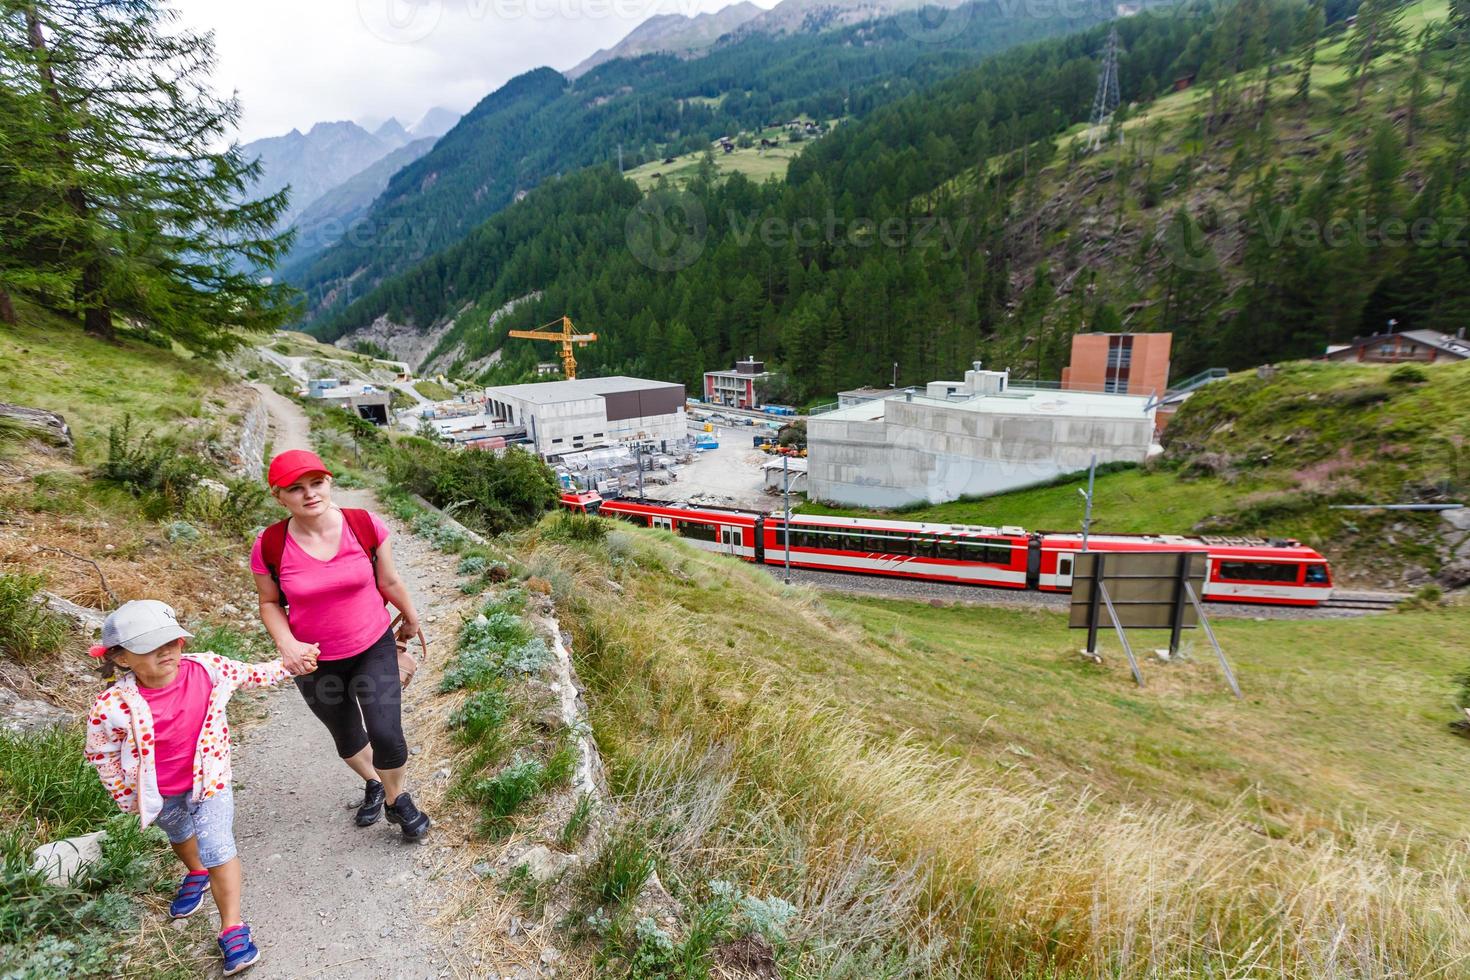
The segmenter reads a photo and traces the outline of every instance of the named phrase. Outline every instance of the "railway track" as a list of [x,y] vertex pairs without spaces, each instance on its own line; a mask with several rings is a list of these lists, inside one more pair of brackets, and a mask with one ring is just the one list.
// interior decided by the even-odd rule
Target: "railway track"
[[1400,602],[1411,597],[1407,594],[1390,593],[1352,592],[1335,591],[1333,597],[1321,604],[1319,608],[1368,611],[1384,611],[1392,609]]

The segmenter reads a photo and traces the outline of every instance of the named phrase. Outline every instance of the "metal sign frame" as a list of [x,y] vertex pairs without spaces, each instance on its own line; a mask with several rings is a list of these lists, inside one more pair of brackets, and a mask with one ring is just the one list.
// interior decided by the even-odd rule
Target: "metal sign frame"
[[1098,631],[1103,624],[1103,610],[1118,635],[1136,682],[1141,688],[1145,682],[1124,629],[1170,629],[1169,654],[1178,654],[1182,630],[1202,626],[1215,650],[1228,684],[1237,698],[1243,696],[1199,600],[1207,572],[1208,558],[1204,552],[1080,552],[1074,555],[1070,628],[1088,630],[1086,654],[1096,658]]

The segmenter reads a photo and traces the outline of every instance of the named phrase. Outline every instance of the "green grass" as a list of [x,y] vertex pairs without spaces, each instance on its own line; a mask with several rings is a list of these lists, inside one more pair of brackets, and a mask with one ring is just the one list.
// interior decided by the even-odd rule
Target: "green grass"
[[431,380],[420,380],[413,385],[419,394],[433,401],[441,401],[452,399],[457,393],[456,389]]
[[18,369],[8,370],[0,382],[0,400],[57,412],[70,424],[82,462],[98,462],[105,455],[108,430],[129,415],[150,422],[197,418],[211,414],[224,405],[214,392],[231,380],[211,363],[130,339],[110,344],[85,334],[77,324],[23,301],[17,301],[18,326],[0,325],[0,360]]
[[937,749],[993,777],[1019,776],[1074,792],[1098,792],[1114,802],[1187,800],[1220,812],[1245,793],[1269,820],[1317,824],[1342,810],[1374,821],[1397,821],[1451,841],[1463,832],[1463,786],[1470,777],[1470,754],[1444,727],[1452,719],[1453,679],[1467,661],[1462,638],[1470,634],[1470,609],[1382,615],[1352,620],[1298,621],[1220,620],[1214,627],[1246,694],[1239,703],[1230,696],[1207,641],[1197,630],[1186,635],[1187,663],[1161,664],[1147,652],[1167,642],[1165,633],[1134,633],[1147,688],[1136,688],[1116,638],[1104,635],[1105,666],[1097,667],[1077,656],[1085,633],[1068,629],[1058,614],[975,607],[932,608],[920,603],[828,597],[833,615],[858,627],[863,642],[841,649],[782,650],[791,685],[810,695],[840,689],[845,706],[890,735],[913,732]]
[[[1470,754],[1450,731],[1470,608],[1433,608],[1344,621],[1220,621],[1218,632],[1246,694],[1233,699],[1202,636],[1188,634],[1183,657],[1165,665],[1148,654],[1149,636],[1136,633],[1147,687],[1136,688],[1114,639],[1103,637],[1104,665],[1080,659],[1081,638],[1058,613],[834,597],[782,587],[761,570],[702,552],[657,531],[617,528],[600,541],[533,540],[529,561],[557,582],[558,608],[589,696],[616,807],[645,825],[669,880],[725,878],[796,904],[841,902],[798,954],[798,975],[820,975],[818,949],[840,961],[846,937],[857,935],[887,963],[900,962],[926,937],[947,936],[941,966],[985,977],[1195,975],[1323,976],[1348,969],[1336,941],[1369,953],[1378,975],[1450,974],[1470,945],[1454,895],[1463,876],[1463,787],[1470,778]],[[880,924],[861,912],[879,906],[887,913]]]
[[68,622],[37,601],[37,594],[44,584],[43,577],[31,575],[0,575],[0,654],[20,662],[31,661],[59,651],[70,634]]
[[[737,148],[728,154],[716,149],[713,155],[719,174],[740,173],[758,183],[774,178],[783,179],[789,166],[790,161],[816,140],[810,137],[795,143],[790,142],[789,134],[784,127],[775,127],[754,135],[755,146],[747,148]],[[704,157],[704,151],[676,156],[674,164],[665,163],[659,158],[626,171],[625,176],[634,181],[641,190],[648,191],[657,186],[675,187],[687,182],[695,176]],[[762,137],[781,140],[781,146],[761,150],[758,142]]]

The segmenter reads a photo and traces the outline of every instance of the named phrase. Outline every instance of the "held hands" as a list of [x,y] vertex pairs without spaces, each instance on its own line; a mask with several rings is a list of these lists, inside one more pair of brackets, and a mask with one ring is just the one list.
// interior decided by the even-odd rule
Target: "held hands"
[[290,674],[297,676],[316,671],[320,650],[318,645],[302,643],[293,639],[285,645],[277,645],[283,665]]

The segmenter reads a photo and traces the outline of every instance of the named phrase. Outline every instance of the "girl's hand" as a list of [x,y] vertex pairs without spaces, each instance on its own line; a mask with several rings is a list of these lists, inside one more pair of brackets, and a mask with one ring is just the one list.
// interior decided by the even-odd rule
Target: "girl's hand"
[[284,668],[295,677],[315,670],[320,651],[318,644],[306,644],[293,639],[285,644],[277,644]]

